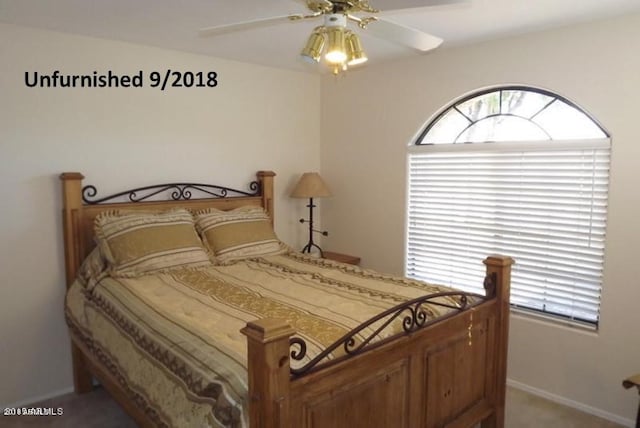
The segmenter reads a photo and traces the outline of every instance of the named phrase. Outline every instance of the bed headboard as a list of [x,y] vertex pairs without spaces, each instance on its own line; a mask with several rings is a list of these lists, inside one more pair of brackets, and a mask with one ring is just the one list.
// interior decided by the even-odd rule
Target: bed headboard
[[[260,171],[256,173],[257,180],[249,185],[249,192],[216,185],[193,183],[173,183],[148,186],[129,190],[108,196],[97,198],[96,186],[83,186],[82,181],[85,177],[79,172],[66,172],[61,174],[60,178],[62,182],[64,243],[66,283],[68,288],[73,282],[83,260],[95,246],[93,225],[95,217],[102,212],[116,209],[137,210],[163,210],[179,207],[195,210],[212,207],[222,210],[228,210],[247,205],[262,206],[269,215],[273,225],[274,217],[274,171]],[[117,202],[125,198],[126,202]]]

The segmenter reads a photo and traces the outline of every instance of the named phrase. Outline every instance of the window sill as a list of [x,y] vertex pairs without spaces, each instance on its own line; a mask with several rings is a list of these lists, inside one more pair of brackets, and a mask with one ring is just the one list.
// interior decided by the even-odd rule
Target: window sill
[[563,329],[569,331],[583,333],[592,336],[598,336],[598,327],[593,325],[576,321],[572,321],[568,319],[551,315],[544,314],[529,310],[512,306],[511,309],[511,314],[520,319],[544,325]]

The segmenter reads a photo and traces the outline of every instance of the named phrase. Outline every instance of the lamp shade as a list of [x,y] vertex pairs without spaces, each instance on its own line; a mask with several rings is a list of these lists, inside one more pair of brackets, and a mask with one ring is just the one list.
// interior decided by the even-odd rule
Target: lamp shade
[[327,32],[328,36],[327,51],[324,58],[331,64],[340,64],[347,60],[345,32],[342,27],[332,27]]
[[331,193],[326,184],[317,172],[307,172],[302,175],[291,194],[291,197],[298,198],[314,198],[331,196]]
[[368,59],[364,51],[360,40],[357,34],[353,33],[349,33],[347,37],[347,41],[348,65],[351,66],[361,64],[367,61]]
[[318,63],[321,57],[325,42],[324,36],[319,32],[313,32],[310,37],[308,41],[301,53],[301,57],[307,62],[314,63]]

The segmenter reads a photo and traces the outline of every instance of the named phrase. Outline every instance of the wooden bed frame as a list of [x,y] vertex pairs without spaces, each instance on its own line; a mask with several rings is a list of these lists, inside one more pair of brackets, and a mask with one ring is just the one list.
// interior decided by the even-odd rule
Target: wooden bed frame
[[[281,319],[263,319],[248,323],[242,331],[248,339],[249,410],[251,427],[276,428],[469,427],[479,423],[485,428],[504,427],[504,415],[509,319],[509,293],[512,258],[490,255],[485,261],[487,276],[485,280],[486,300],[476,305],[470,305],[436,322],[412,325],[406,332],[328,364],[321,364],[301,373],[292,373],[289,362],[304,346],[292,339],[295,331]],[[74,281],[80,265],[93,247],[93,220],[102,211],[116,209],[140,210],[165,209],[178,206],[194,209],[210,207],[226,210],[245,205],[261,206],[273,217],[273,171],[260,171],[251,187],[254,193],[229,196],[226,189],[207,193],[223,196],[192,200],[190,192],[196,185],[175,183],[164,185],[176,200],[115,203],[90,200],[97,195],[93,186],[82,187],[82,173],[62,173],[66,282],[68,288]],[[122,384],[72,331],[72,355],[75,392],[82,393],[92,390],[95,376],[140,426],[155,426],[154,421]],[[398,311],[418,318],[422,301]],[[132,201],[138,197],[136,192],[122,193]]]

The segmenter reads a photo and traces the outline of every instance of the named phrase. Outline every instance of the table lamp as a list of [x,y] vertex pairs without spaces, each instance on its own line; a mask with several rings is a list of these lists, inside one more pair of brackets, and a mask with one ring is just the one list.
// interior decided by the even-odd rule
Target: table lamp
[[307,172],[302,175],[291,194],[291,197],[298,198],[309,198],[309,220],[299,219],[300,223],[309,223],[309,241],[302,250],[302,253],[311,253],[313,246],[319,250],[321,257],[324,257],[323,251],[313,240],[313,232],[322,234],[324,236],[328,236],[328,232],[313,229],[313,209],[315,206],[313,203],[313,198],[326,197],[331,196],[329,189],[318,173],[314,172]]

